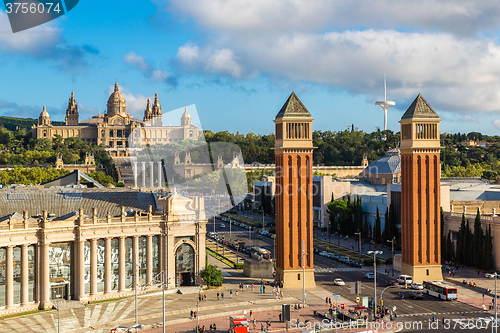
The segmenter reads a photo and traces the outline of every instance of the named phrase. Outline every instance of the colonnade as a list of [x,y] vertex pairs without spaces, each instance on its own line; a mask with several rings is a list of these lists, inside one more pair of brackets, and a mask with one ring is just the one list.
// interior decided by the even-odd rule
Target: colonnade
[[[141,180],[141,187],[146,188],[146,187],[151,188],[161,188],[163,183],[162,180],[162,161],[154,162],[153,161],[147,162],[144,161],[140,162],[141,168],[139,172],[138,167],[139,162],[132,162],[133,167],[134,181],[134,187],[138,187],[138,177],[139,173],[142,175]],[[149,165],[149,182],[146,175],[146,163],[150,164]],[[156,171],[156,177],[155,179],[154,164],[157,164]]]

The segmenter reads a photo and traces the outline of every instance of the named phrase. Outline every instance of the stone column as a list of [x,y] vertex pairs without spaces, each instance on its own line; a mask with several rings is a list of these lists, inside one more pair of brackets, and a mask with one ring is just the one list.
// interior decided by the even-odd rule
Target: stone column
[[75,255],[76,263],[76,285],[75,294],[77,301],[84,297],[85,293],[85,278],[84,280],[85,272],[84,247],[84,240],[79,240],[75,241],[76,246],[76,257]]
[[139,255],[139,237],[137,236],[133,236],[133,269],[134,273],[133,282],[133,288],[135,288],[135,287],[138,283],[139,268],[137,267],[138,263]]
[[125,237],[120,237],[119,240],[119,292],[123,292],[125,289]]
[[145,161],[142,161],[141,164],[142,180],[142,187],[145,188],[146,186],[146,172]]
[[134,187],[137,187],[138,186],[137,181],[138,176],[137,171],[138,173],[137,168],[137,162],[133,162],[133,167],[134,183]]
[[152,279],[152,237],[151,235],[147,235],[146,242],[146,284],[147,284],[151,283]]
[[28,244],[23,244],[21,250],[21,305],[27,305],[29,298],[29,269],[28,248]]
[[41,272],[39,285],[41,289],[40,296],[40,309],[49,309],[52,307],[51,298],[51,294],[49,268],[49,251],[50,243],[43,243],[40,245],[38,245],[38,250],[40,253],[40,270]]
[[5,297],[6,303],[6,308],[11,308],[13,304],[13,250],[13,246],[7,246],[6,249],[6,293]]
[[91,239],[90,242],[90,295],[93,296],[97,294],[97,239]]
[[162,162],[160,161],[157,162],[158,166],[158,186],[156,187],[161,188],[162,188]]
[[111,268],[111,238],[106,238],[105,241],[105,260],[104,258],[105,264],[105,277],[104,292],[105,294],[111,292],[111,279],[112,275]]
[[154,188],[154,162],[150,161],[152,162],[149,162],[150,170],[150,185],[151,189]]

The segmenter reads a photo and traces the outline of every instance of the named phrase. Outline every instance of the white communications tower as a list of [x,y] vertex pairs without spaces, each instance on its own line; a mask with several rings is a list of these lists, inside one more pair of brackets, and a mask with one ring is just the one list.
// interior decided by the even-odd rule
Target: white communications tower
[[374,104],[383,108],[384,112],[384,130],[387,130],[387,111],[390,105],[395,105],[395,102],[393,101],[387,101],[386,92],[386,77],[384,73],[384,100],[382,101],[378,101]]

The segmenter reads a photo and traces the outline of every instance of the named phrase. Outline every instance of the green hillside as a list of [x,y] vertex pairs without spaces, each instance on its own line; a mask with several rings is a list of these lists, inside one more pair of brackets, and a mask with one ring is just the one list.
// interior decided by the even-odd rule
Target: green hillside
[[[32,125],[36,124],[38,123],[38,119],[26,118],[20,118],[10,117],[0,116],[0,127],[4,127],[9,130],[12,131],[23,128],[27,129],[31,129]],[[52,124],[55,125],[60,125],[64,124],[63,122],[53,121]]]

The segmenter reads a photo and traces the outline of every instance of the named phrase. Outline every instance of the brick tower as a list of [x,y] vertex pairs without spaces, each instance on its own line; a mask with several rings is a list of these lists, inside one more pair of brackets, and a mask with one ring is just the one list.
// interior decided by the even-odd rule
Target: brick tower
[[313,119],[308,111],[293,91],[275,119],[276,136],[275,147],[276,179],[276,195],[275,199],[276,215],[276,279],[283,282],[283,286],[287,288],[302,288],[304,276],[303,267],[303,243],[305,256],[305,284],[307,288],[315,287],[313,260],[313,217],[312,194],[312,153],[314,148],[312,142],[312,123]]
[[441,265],[440,201],[440,140],[439,117],[423,97],[419,94],[400,120],[401,128],[401,190],[402,258],[401,273],[413,276],[413,281],[420,283],[425,280],[442,280]]

